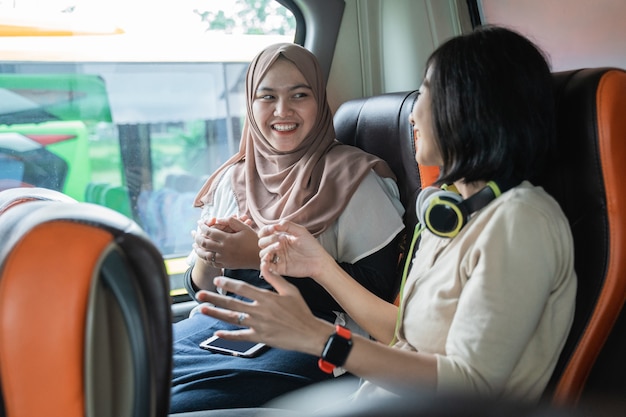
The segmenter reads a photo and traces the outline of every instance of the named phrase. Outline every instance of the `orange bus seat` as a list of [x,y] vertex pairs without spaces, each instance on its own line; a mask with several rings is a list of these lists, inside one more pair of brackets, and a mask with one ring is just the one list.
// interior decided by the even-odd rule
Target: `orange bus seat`
[[626,389],[626,314],[623,309],[626,296],[626,194],[621,188],[626,175],[626,71],[613,68],[591,68],[554,73],[557,114],[557,151],[551,168],[538,183],[557,199],[568,218],[573,232],[575,248],[575,267],[578,278],[578,287],[574,323],[546,394],[551,395],[555,403],[573,405],[579,401],[619,395],[622,399]]
[[[111,209],[87,203],[35,200],[13,205],[0,216],[0,325],[0,414],[8,417],[53,416],[73,417],[92,416],[166,416],[169,410],[172,345],[169,283],[162,256],[133,221]],[[0,202],[7,195],[0,193]]]

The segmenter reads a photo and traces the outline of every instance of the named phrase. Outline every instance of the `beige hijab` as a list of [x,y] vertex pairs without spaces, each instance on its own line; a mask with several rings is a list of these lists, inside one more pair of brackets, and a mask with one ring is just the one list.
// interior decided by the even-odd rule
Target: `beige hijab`
[[[247,214],[258,227],[274,223],[281,219],[291,220],[306,227],[312,234],[317,236],[329,227],[341,214],[364,177],[373,169],[381,176],[395,179],[394,174],[384,161],[355,147],[342,144],[336,140],[332,117],[326,96],[325,83],[315,55],[297,44],[284,43],[269,46],[255,57],[249,66],[246,77],[246,114],[239,151],[214,172],[197,194],[194,204],[197,208],[212,202],[216,186],[223,171],[233,165],[232,185],[238,204],[240,215]],[[261,133],[252,113],[252,104],[259,84],[270,67],[280,56],[296,66],[309,84],[317,103],[317,119],[311,131],[298,148],[288,152],[280,152],[274,149]]]

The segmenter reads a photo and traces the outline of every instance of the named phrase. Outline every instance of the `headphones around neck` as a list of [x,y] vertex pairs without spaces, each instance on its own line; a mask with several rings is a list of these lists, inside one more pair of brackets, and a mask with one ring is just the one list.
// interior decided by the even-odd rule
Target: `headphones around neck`
[[507,188],[503,188],[494,181],[489,181],[485,187],[464,201],[453,185],[445,185],[440,188],[436,187],[427,187],[419,193],[416,203],[416,212],[418,220],[422,228],[427,228],[434,234],[440,237],[454,238],[469,220],[471,215],[484,207],[504,192],[511,188],[507,183]]
[[[419,194],[416,201],[416,211],[418,222],[415,227],[408,254],[406,258],[399,292],[401,300],[417,240],[426,227],[436,236],[452,238],[457,235],[470,218],[471,214],[484,207],[503,193],[517,185],[521,181],[498,181],[499,185],[494,181],[489,181],[485,187],[465,201],[453,185],[444,185],[440,188],[436,187],[426,187]],[[398,308],[394,336],[389,345],[392,346],[397,340],[397,336],[401,321],[402,308]]]

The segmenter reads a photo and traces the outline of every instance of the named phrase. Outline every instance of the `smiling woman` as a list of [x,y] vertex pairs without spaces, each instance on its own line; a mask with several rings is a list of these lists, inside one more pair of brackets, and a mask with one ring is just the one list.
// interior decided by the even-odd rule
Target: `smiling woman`
[[[194,249],[189,258],[191,266],[185,275],[188,291],[194,295],[199,289],[216,290],[211,280],[218,275],[236,277],[265,290],[273,289],[260,275],[257,234],[260,228],[286,217],[303,225],[328,249],[339,266],[364,287],[383,298],[392,299],[395,285],[394,272],[399,249],[396,238],[404,227],[402,220],[403,208],[393,173],[384,161],[359,149],[336,141],[332,117],[326,96],[324,79],[316,57],[304,47],[282,42],[265,48],[254,58],[246,74],[246,116],[239,150],[212,175],[198,193],[195,202],[204,209],[194,236]],[[285,392],[332,377],[318,369],[315,356],[271,348],[256,358],[247,358],[209,354],[198,346],[217,330],[240,327],[199,314],[174,324],[174,371],[172,389],[172,412],[260,405]],[[346,324],[350,321],[336,301],[319,285],[307,278],[293,280],[315,315],[326,321]],[[238,315],[237,324],[245,325],[246,315]],[[370,225],[366,228],[359,227],[364,220]]]

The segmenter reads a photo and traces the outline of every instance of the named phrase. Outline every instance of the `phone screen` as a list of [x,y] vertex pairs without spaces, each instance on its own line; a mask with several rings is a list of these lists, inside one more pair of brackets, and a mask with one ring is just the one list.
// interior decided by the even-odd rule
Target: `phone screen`
[[204,349],[218,353],[226,354],[235,356],[250,357],[256,356],[268,347],[265,344],[252,342],[226,340],[215,336],[213,336],[200,343],[200,347]]

